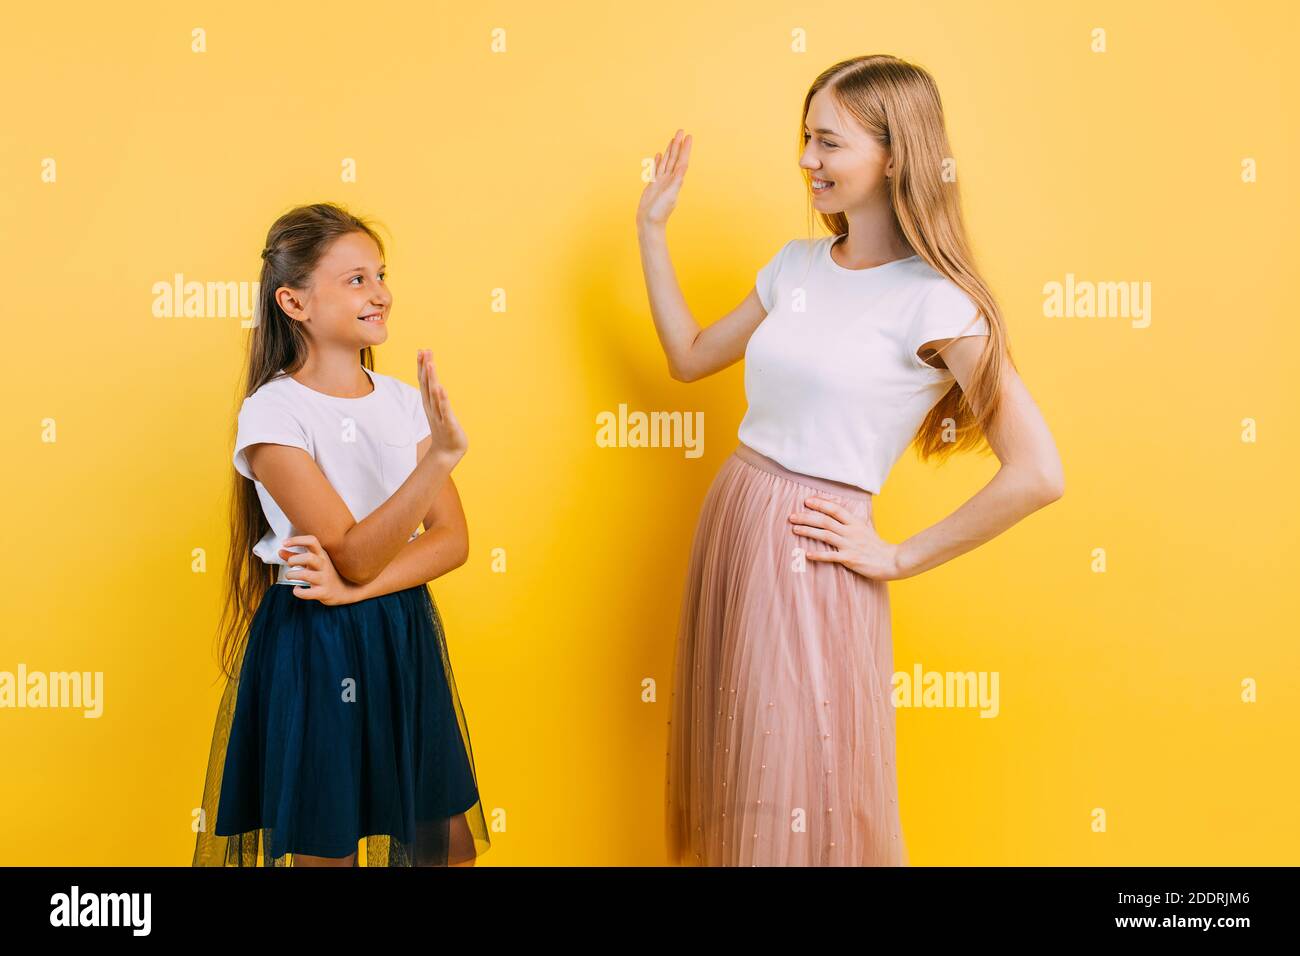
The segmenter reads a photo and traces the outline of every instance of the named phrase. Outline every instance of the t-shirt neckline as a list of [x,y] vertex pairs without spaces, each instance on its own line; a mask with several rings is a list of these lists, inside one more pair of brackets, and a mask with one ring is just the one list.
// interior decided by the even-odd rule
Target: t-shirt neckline
[[853,275],[859,275],[872,274],[898,264],[920,258],[918,254],[882,263],[876,266],[859,269],[850,269],[839,264],[835,261],[831,253],[831,249],[843,236],[833,236],[825,243],[824,256],[832,268],[838,272]]
[[341,402],[359,402],[371,399],[377,395],[379,390],[378,383],[373,372],[364,366],[361,367],[371,382],[373,390],[365,395],[352,397],[336,396],[330,395],[311,388],[298,381],[285,372],[285,377],[296,386],[312,395]]

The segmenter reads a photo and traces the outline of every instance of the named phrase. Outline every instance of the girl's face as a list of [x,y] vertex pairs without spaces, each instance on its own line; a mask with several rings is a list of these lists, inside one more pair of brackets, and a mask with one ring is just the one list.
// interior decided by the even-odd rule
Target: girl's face
[[[882,146],[849,115],[838,111],[830,89],[822,88],[810,100],[803,137],[805,146],[799,165],[807,171],[815,211],[830,214],[864,206],[888,197],[886,174],[893,175],[893,167],[888,149]],[[817,188],[828,182],[828,188]]]
[[[385,283],[385,268],[375,241],[362,231],[342,235],[329,246],[312,273],[311,285],[296,296],[287,289],[280,290],[282,308],[293,318],[307,323],[307,331],[315,340],[356,350],[383,343],[387,337],[387,320],[393,299]],[[297,307],[289,308],[285,299]]]

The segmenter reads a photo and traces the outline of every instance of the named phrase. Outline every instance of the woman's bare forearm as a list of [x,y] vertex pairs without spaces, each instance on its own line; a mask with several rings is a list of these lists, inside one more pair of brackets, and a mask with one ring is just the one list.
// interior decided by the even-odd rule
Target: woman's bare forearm
[[1026,469],[1003,466],[985,486],[949,516],[903,541],[898,550],[899,577],[910,577],[940,565],[987,542],[1032,513],[1060,497],[1051,484]]
[[691,348],[702,330],[692,315],[681,291],[669,253],[665,226],[639,222],[637,228],[641,260],[651,312],[659,339],[666,356],[670,373],[675,380],[689,380],[689,361]]
[[449,476],[456,462],[431,451],[422,457],[404,483],[381,505],[346,532],[337,554],[331,553],[335,568],[341,576],[356,584],[366,584],[375,579],[401,552],[430,509]]
[[406,589],[435,579],[464,564],[468,556],[468,537],[462,530],[450,527],[436,526],[405,545],[391,562],[372,580],[359,586],[355,598],[361,600]]

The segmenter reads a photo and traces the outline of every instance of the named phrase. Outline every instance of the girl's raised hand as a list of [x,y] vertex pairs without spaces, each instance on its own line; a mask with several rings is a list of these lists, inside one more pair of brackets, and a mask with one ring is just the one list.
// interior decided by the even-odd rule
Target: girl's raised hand
[[431,430],[431,445],[428,454],[436,454],[446,459],[454,466],[466,453],[468,444],[467,437],[453,413],[445,390],[437,379],[430,350],[419,350],[417,354],[417,373],[422,399]]
[[[336,605],[353,603],[360,599],[360,587],[345,580],[337,573],[328,554],[314,535],[302,535],[286,538],[278,552],[294,569],[286,575],[287,579],[306,581],[310,587],[293,586],[294,595],[305,600],[317,600],[326,605]],[[307,552],[298,553],[287,550],[293,546],[307,547]]]
[[674,208],[687,168],[692,141],[691,135],[682,136],[683,131],[679,129],[669,144],[665,153],[655,155],[656,164],[655,177],[643,190],[637,213],[637,224],[665,225]]

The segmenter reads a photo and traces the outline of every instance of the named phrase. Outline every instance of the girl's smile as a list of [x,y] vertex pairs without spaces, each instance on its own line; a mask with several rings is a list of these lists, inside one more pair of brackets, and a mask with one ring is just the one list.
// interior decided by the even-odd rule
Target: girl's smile
[[[313,272],[311,283],[299,303],[295,303],[286,289],[282,306],[292,318],[309,320],[311,335],[318,346],[341,345],[349,351],[383,343],[387,337],[387,319],[392,307],[393,297],[386,283],[386,268],[376,242],[363,232],[352,232],[342,236],[332,243]],[[357,324],[368,326],[368,331],[357,332]]]

